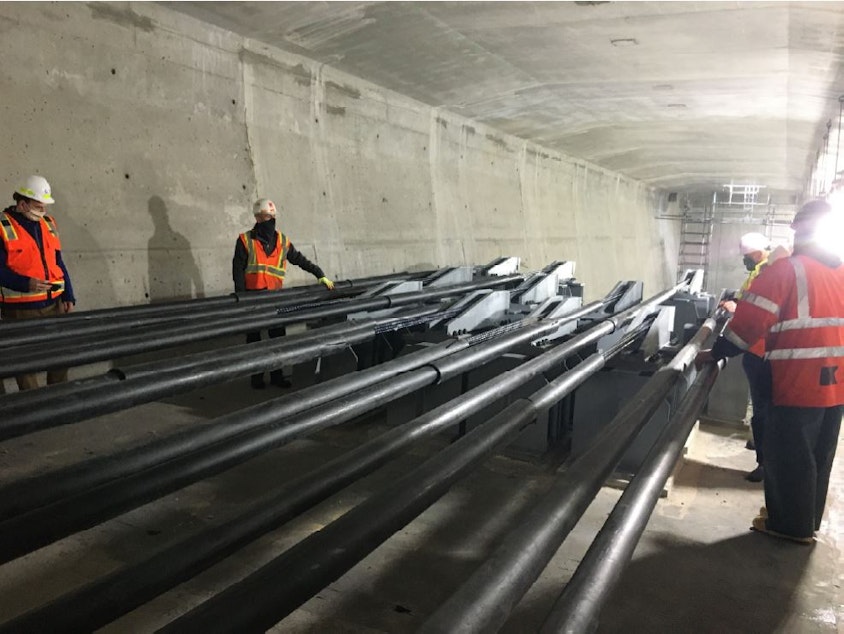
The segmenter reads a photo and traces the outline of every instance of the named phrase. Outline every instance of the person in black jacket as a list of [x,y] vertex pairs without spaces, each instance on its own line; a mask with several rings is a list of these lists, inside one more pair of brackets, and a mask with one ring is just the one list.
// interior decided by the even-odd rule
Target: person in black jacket
[[[333,290],[334,284],[324,273],[322,269],[297,250],[287,236],[276,229],[276,221],[277,209],[272,200],[264,198],[257,201],[252,209],[256,222],[252,229],[242,234],[238,237],[232,262],[232,276],[236,293],[255,291],[282,290],[288,261],[313,274],[328,290]],[[279,368],[270,372],[270,383],[280,387],[290,387],[291,383],[283,374],[283,370]],[[251,375],[251,384],[254,389],[261,389],[265,387],[263,373]],[[284,336],[286,329],[282,326],[268,329],[269,338]],[[247,343],[261,341],[261,331],[247,332]]]

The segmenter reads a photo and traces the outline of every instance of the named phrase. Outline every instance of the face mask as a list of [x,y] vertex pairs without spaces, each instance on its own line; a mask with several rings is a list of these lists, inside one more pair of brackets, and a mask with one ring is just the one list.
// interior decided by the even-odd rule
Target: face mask
[[755,260],[748,255],[743,256],[743,263],[747,271],[752,271],[756,269],[757,264]]
[[276,226],[275,217],[263,222],[256,222],[255,229],[259,236],[265,237],[268,241],[272,237],[276,230]]
[[22,212],[25,217],[33,221],[37,221],[43,218],[46,214],[46,210],[42,209],[37,209],[30,205],[27,205],[27,210]]

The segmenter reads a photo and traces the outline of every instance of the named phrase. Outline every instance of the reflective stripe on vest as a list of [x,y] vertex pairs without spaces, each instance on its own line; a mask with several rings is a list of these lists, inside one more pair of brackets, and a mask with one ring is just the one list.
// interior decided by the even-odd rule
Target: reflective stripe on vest
[[[835,291],[841,271],[826,268],[822,264],[792,256],[789,261],[795,275],[793,292],[787,300],[783,297],[783,312],[788,318],[773,325],[769,331],[770,350],[765,354],[772,367],[775,404],[802,407],[826,407],[844,403],[844,384],[839,383],[837,375],[840,367],[844,366],[844,307],[839,294]],[[808,267],[812,267],[812,274],[820,276],[816,281],[810,279]],[[812,282],[821,285],[812,293]],[[817,293],[821,288],[825,289],[823,296]]]
[[747,351],[750,347],[750,345],[735,333],[728,329],[724,331],[723,336],[732,343],[742,350]]
[[774,315],[778,314],[780,310],[780,306],[768,299],[752,293],[748,293],[741,298],[741,301],[749,303]]
[[786,349],[780,349],[769,352],[767,358],[771,360],[800,359],[812,359],[836,357],[844,357],[844,346],[839,346],[835,347],[798,348]]
[[775,333],[792,330],[801,329],[824,328],[829,327],[844,327],[844,318],[831,317],[827,318],[814,318],[808,317],[784,321],[774,325],[770,330],[771,333]]
[[791,258],[790,261],[795,272],[797,295],[797,319],[810,318],[809,303],[808,282],[804,264],[797,258]]

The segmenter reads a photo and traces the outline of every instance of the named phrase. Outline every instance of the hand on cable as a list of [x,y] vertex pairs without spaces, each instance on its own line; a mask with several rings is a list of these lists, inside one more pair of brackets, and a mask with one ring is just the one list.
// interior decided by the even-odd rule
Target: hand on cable
[[319,283],[324,285],[328,290],[334,290],[335,285],[333,281],[328,278],[324,276],[318,279]]
[[734,314],[737,306],[735,301],[731,300],[722,301],[719,305],[725,309],[728,313]]

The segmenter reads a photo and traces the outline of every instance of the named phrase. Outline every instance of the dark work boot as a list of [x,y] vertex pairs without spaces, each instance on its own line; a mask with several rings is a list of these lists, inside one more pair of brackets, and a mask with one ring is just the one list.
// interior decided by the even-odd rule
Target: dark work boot
[[755,450],[755,443],[753,439],[748,439],[745,445],[745,448],[749,450]]
[[764,469],[762,465],[757,465],[757,467],[746,475],[745,479],[750,482],[762,482],[764,479]]

